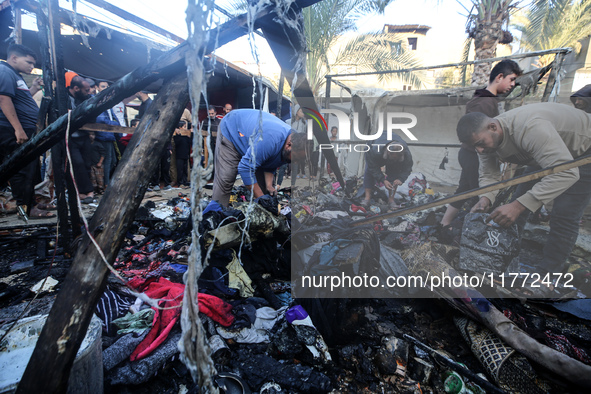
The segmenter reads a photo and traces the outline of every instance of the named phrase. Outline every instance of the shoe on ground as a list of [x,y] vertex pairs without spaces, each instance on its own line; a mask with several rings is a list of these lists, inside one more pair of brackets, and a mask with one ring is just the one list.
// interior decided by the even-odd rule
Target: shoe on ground
[[153,187],[152,190],[155,191],[160,191],[161,189],[159,185],[157,185]]
[[172,188],[172,186],[171,185],[167,185],[162,189],[165,191],[171,190]]
[[388,208],[389,206],[389,210],[397,210],[401,208],[402,207],[394,202],[390,202],[392,203],[389,203]]
[[360,205],[365,208],[367,209],[370,205],[370,200],[365,200],[365,199],[361,201]]

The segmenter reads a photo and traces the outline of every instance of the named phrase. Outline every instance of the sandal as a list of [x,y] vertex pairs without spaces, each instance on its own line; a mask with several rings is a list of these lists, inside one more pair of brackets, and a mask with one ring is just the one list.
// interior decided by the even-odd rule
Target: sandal
[[44,219],[55,218],[56,216],[55,214],[48,211],[41,210],[36,207],[34,207],[31,211],[28,217],[29,220],[40,219]]
[[89,204],[93,202],[94,201],[94,197],[90,196],[88,196],[83,199],[80,201],[84,204]]
[[44,210],[56,210],[57,208],[57,206],[53,204],[49,203],[38,203],[36,206],[37,209]]

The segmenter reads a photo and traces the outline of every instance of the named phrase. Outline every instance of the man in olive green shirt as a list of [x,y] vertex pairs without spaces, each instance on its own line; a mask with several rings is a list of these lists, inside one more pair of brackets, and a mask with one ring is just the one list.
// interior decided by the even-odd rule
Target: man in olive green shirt
[[[560,164],[591,153],[591,115],[570,106],[553,103],[540,103],[522,106],[493,118],[480,113],[470,113],[461,118],[457,127],[458,136],[461,141],[475,148],[480,158],[480,187],[500,181],[500,172],[495,160],[544,168]],[[524,211],[535,212],[544,204],[554,201],[550,224],[551,230],[545,247],[542,268],[548,272],[559,272],[570,254],[578,235],[580,219],[591,198],[591,164],[545,176],[528,191],[509,204],[500,206],[493,211],[489,218],[502,226],[511,226]],[[473,207],[472,212],[487,212],[495,201],[496,193],[488,193],[481,196],[479,202]]]

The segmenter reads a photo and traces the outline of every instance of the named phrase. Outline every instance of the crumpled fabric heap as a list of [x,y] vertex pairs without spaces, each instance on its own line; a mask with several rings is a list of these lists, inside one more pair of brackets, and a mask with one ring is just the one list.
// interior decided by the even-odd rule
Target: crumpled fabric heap
[[155,311],[152,309],[145,309],[137,313],[129,313],[122,317],[114,320],[112,323],[116,325],[119,329],[116,333],[120,335],[131,333],[143,333],[147,329],[151,327]]
[[[163,309],[155,309],[155,313],[152,328],[144,340],[139,344],[130,357],[132,361],[141,359],[145,357],[155,350],[159,345],[165,341],[181,314],[181,310],[180,306],[183,299],[185,284],[174,283],[162,277],[158,281],[149,283],[145,288],[144,292],[149,297],[153,299],[160,299],[159,306]],[[234,322],[234,317],[231,312],[232,306],[219,298],[208,294],[199,294],[198,299],[200,311],[210,317],[215,321],[224,326],[229,326]]]

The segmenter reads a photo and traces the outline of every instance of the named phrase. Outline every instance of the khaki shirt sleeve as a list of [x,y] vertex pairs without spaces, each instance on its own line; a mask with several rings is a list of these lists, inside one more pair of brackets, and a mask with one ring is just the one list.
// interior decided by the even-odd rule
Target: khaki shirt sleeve
[[[478,154],[479,158],[479,187],[487,186],[494,183],[501,181],[501,175],[497,156],[494,154]],[[498,191],[493,191],[480,195],[480,197],[487,197],[491,202],[492,205],[495,201]]]
[[[521,141],[517,141],[518,145],[529,153],[540,166],[544,168],[556,165],[573,160],[573,158],[570,152],[554,127],[550,122],[543,120],[534,120],[527,128],[521,136]],[[519,202],[532,212],[534,212],[544,204],[548,203],[571,187],[579,178],[579,172],[577,168],[564,171],[543,177],[532,189],[518,199]]]

